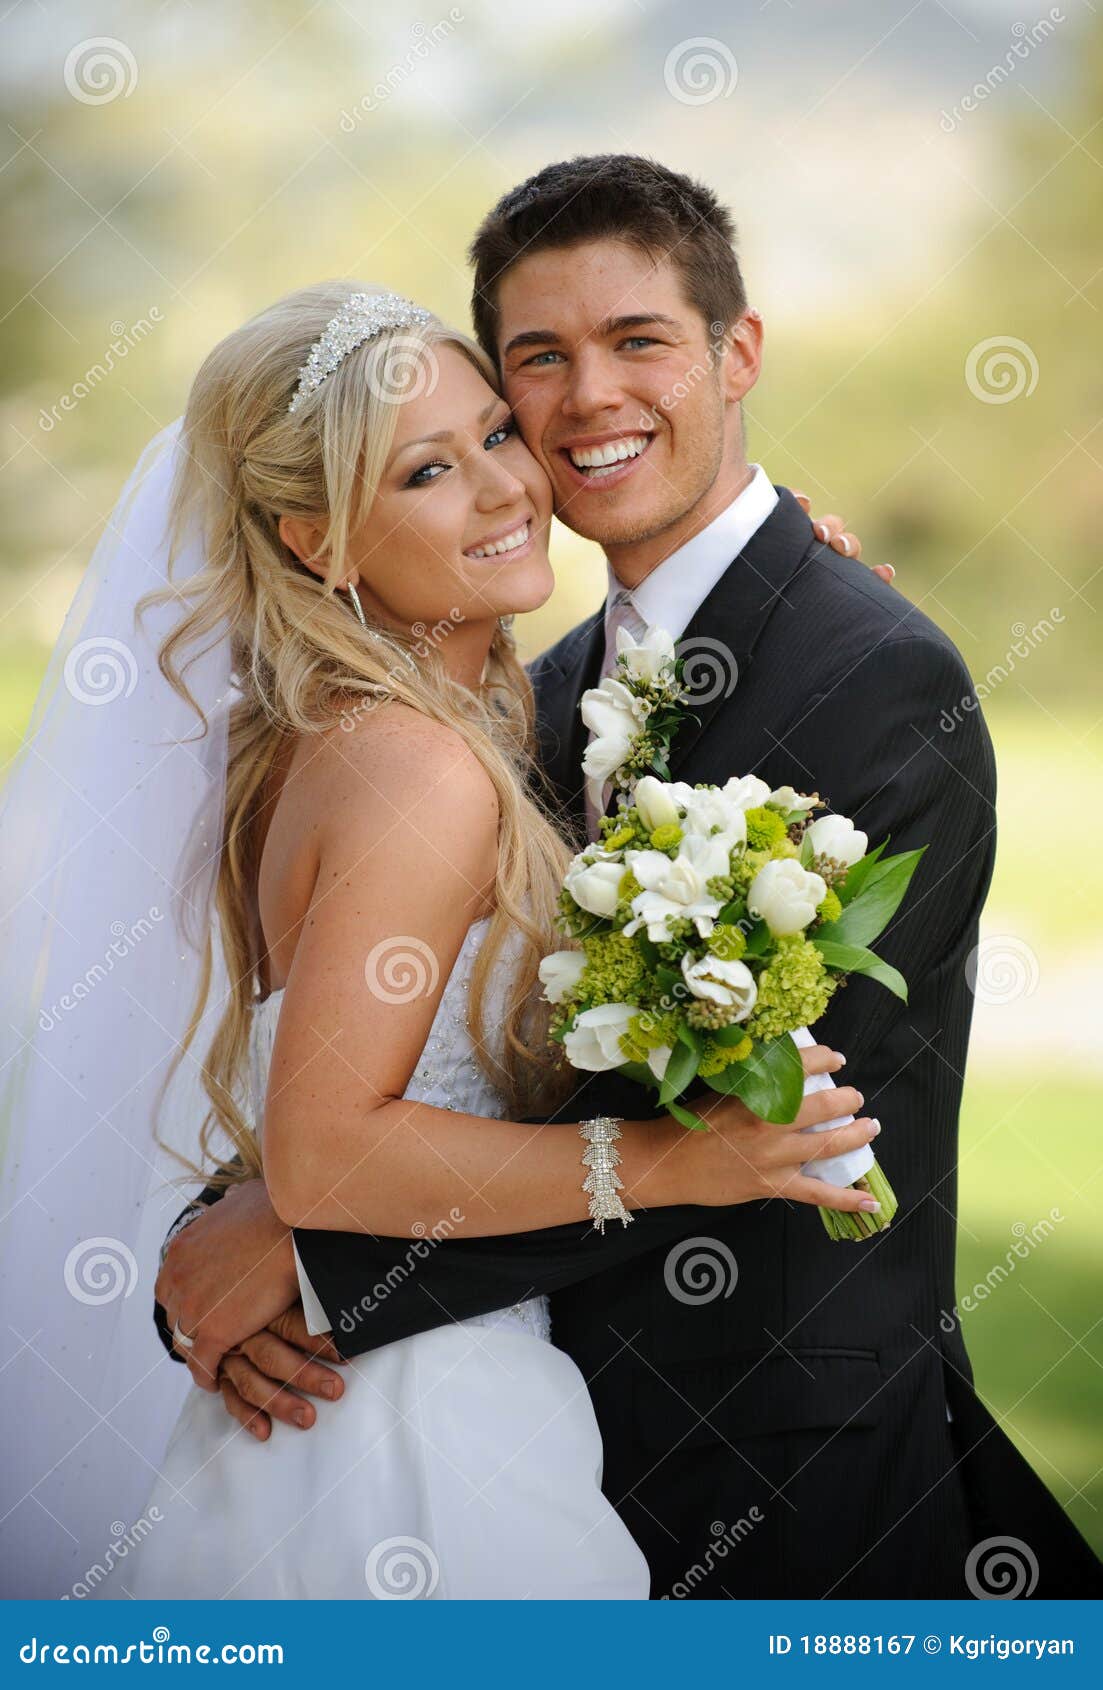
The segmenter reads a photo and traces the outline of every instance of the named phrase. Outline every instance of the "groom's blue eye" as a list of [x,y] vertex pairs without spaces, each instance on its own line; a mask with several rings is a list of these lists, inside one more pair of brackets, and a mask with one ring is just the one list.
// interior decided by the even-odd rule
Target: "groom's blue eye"
[[540,365],[542,360],[549,359],[558,359],[562,358],[562,354],[553,350],[548,350],[539,353],[524,361],[525,366],[536,366]]
[[659,343],[651,337],[643,336],[631,336],[621,343],[622,346],[650,346]]

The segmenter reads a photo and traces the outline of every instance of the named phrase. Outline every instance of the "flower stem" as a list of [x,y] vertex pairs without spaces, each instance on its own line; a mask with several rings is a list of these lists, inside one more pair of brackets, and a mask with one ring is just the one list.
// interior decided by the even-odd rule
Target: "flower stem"
[[819,1213],[829,1237],[834,1241],[858,1241],[875,1235],[888,1228],[898,1208],[898,1201],[887,1178],[876,1160],[865,1175],[853,1183],[853,1189],[861,1190],[879,1201],[882,1208],[874,1213],[861,1211],[844,1212],[820,1207]]

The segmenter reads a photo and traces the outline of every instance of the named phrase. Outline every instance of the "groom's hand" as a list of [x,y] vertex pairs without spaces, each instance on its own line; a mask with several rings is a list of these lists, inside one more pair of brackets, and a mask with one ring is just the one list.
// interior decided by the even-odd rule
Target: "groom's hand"
[[[860,539],[846,528],[844,519],[834,513],[824,517],[812,519],[813,529],[817,537],[835,551],[858,560],[861,556],[862,549]],[[888,583],[892,583],[896,572],[891,564],[874,565],[872,572]],[[806,514],[811,515],[811,502],[807,495],[794,491],[794,496]]]
[[275,1215],[263,1180],[257,1178],[236,1185],[172,1238],[156,1282],[155,1296],[164,1308],[170,1329],[177,1329],[195,1342],[189,1348],[177,1344],[198,1386],[216,1392],[219,1367],[225,1354],[267,1327],[300,1299],[290,1229]]
[[223,1358],[218,1382],[227,1412],[261,1442],[269,1438],[273,1418],[306,1430],[313,1426],[317,1412],[300,1392],[336,1401],[343,1393],[343,1381],[323,1360],[346,1365],[328,1335],[310,1335],[300,1302]]

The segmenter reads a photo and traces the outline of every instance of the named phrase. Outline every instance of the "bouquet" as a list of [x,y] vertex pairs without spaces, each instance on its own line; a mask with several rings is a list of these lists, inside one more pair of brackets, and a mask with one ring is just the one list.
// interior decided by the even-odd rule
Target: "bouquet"
[[[799,1046],[848,974],[866,974],[906,1001],[907,987],[900,973],[868,948],[895,915],[923,851],[885,856],[887,841],[868,851],[868,838],[845,816],[825,813],[820,797],[770,785],[753,774],[733,777],[722,786],[672,782],[665,762],[687,698],[673,642],[662,629],[650,629],[641,643],[619,630],[617,673],[583,696],[582,715],[595,734],[587,750],[586,777],[600,788],[609,779],[618,795],[617,810],[600,821],[600,838],[573,858],[560,897],[560,925],[577,945],[544,958],[539,972],[552,1010],[551,1035],[577,1070],[618,1072],[657,1091],[657,1102],[689,1130],[708,1126],[683,1098],[694,1083],[741,1099],[757,1116],[777,1124],[794,1121],[805,1089]],[[888,1226],[898,1206],[891,1186],[867,1147],[868,1167],[853,1183],[880,1200],[878,1214],[819,1211],[832,1239],[862,1239]]]

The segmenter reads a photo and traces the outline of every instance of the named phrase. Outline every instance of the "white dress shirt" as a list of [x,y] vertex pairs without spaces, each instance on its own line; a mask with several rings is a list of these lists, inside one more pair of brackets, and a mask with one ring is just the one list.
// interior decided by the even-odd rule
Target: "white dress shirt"
[[[631,590],[631,600],[646,625],[662,627],[676,640],[681,637],[696,611],[778,502],[778,495],[761,465],[752,465],[752,480],[715,519],[659,565],[639,586]],[[293,1252],[309,1332],[316,1334],[330,1330],[329,1321],[295,1247]],[[608,641],[613,602],[623,588],[609,565],[605,616]]]
[[[664,629],[677,641],[698,609],[735,559],[777,505],[778,495],[761,465],[751,465],[752,480],[714,520],[655,568],[641,584],[630,591],[633,604],[647,625]],[[608,564],[607,622],[614,599],[622,587],[612,568]]]

